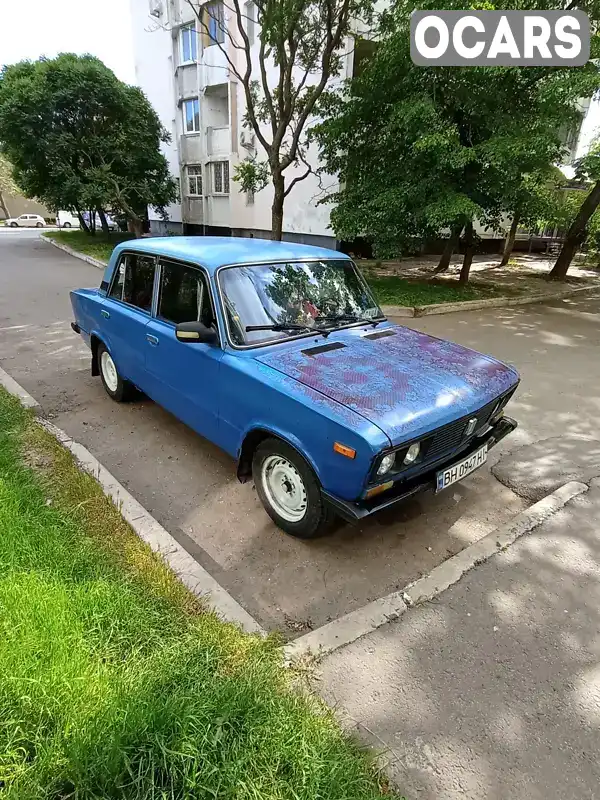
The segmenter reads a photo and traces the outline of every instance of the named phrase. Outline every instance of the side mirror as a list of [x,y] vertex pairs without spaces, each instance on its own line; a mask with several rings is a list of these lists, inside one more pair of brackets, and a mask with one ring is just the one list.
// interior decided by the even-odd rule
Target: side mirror
[[194,343],[214,344],[218,343],[218,336],[217,331],[213,328],[209,328],[200,322],[187,322],[176,325],[176,337],[179,341],[189,343]]

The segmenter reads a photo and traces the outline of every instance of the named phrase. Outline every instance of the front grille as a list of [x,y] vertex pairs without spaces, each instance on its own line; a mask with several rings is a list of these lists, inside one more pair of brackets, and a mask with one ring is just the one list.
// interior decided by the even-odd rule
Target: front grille
[[477,423],[472,435],[475,435],[489,419],[498,402],[498,397],[478,411],[474,413],[442,427],[436,431],[431,439],[425,455],[425,460],[429,461],[445,453],[458,448],[462,444],[466,443],[470,437],[464,438],[465,433],[469,420],[476,416]]

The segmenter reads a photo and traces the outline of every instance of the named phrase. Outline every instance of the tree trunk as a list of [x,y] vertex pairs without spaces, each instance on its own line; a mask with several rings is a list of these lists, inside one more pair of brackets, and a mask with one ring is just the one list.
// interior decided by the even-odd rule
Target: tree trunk
[[433,273],[438,274],[448,270],[453,253],[458,243],[463,227],[462,223],[452,227],[443,252],[439,262]]
[[86,222],[85,219],[82,214],[78,209],[76,212],[82,230],[89,235],[91,231]]
[[135,238],[142,238],[144,231],[144,225],[143,221],[139,218],[130,218],[127,223],[129,231],[135,234]]
[[282,237],[283,219],[283,213],[285,194],[284,177],[280,174],[273,174],[272,178],[274,190],[274,194],[272,206],[272,225],[271,238],[275,241],[281,241]]
[[2,192],[0,190],[0,207],[3,211],[6,219],[10,218],[10,215],[9,210],[7,206]]
[[108,224],[105,213],[102,209],[98,208],[97,211],[99,218],[100,218],[102,230],[105,236],[109,236],[110,232]]
[[505,245],[501,261],[499,267],[507,266],[514,247],[517,229],[519,225],[520,217],[520,212],[515,211],[508,234],[505,240]]
[[579,248],[585,240],[587,233],[587,224],[600,203],[600,180],[598,180],[583,202],[567,233],[563,246],[556,262],[548,277],[549,280],[564,280],[574,256]]
[[469,220],[465,227],[465,254],[459,278],[459,284],[464,285],[468,283],[470,270],[473,258],[474,250],[473,221]]

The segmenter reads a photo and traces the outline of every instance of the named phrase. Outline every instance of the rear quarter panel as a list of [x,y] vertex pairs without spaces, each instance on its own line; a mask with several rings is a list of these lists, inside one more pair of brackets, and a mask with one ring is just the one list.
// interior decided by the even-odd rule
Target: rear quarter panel
[[[220,393],[220,445],[234,456],[238,455],[246,435],[252,430],[261,429],[272,432],[295,447],[310,463],[325,490],[350,501],[361,494],[373,457],[390,444],[389,440],[377,426],[331,399],[258,361],[229,352],[223,357]],[[356,450],[356,458],[350,459],[335,452],[332,445],[337,441]]]
[[94,334],[102,338],[101,331],[102,326],[101,323],[102,318],[100,312],[105,297],[105,293],[97,289],[81,289],[70,292],[70,297],[74,315],[75,321],[80,328],[82,336],[89,346],[91,334]]

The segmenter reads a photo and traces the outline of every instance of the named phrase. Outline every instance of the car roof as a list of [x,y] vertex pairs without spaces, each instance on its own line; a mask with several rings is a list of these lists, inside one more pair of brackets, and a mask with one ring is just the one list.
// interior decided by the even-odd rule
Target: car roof
[[254,238],[232,237],[187,236],[172,236],[168,237],[150,237],[124,242],[116,247],[114,253],[117,254],[124,250],[165,256],[187,261],[205,267],[210,273],[223,266],[296,260],[333,259],[348,259],[348,255],[326,248]]

